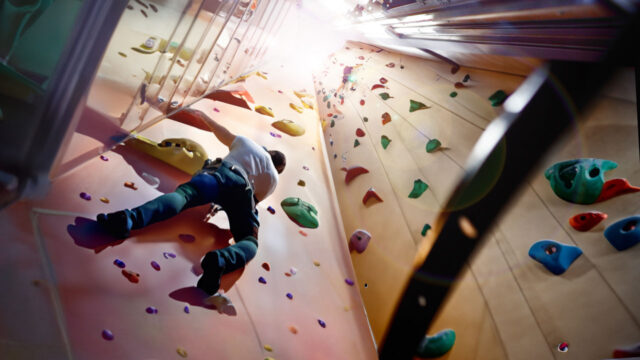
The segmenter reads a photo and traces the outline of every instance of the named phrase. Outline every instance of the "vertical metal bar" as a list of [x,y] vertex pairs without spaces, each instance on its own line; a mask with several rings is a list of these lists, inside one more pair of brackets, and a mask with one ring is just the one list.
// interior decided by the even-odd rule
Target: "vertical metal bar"
[[[266,47],[264,48],[262,53],[257,56],[258,63],[266,54],[274,40],[276,36],[280,31],[293,5],[291,1],[286,1],[281,12],[277,18],[280,21],[278,25],[273,24],[275,29]],[[286,10],[284,10],[284,6],[286,6]],[[284,15],[280,15],[283,13],[284,11]]]
[[[234,4],[229,14],[229,18],[226,18],[225,22],[214,43],[211,49],[209,56],[210,58],[211,53],[218,43],[220,36],[225,30],[227,26],[239,4],[239,0],[235,0]],[[219,58],[219,60],[211,72],[211,76],[210,83],[207,89],[211,89],[211,85],[213,82],[214,77],[222,61],[223,54]],[[225,49],[226,51],[226,46]]]
[[[277,0],[270,9],[269,15],[265,19],[265,21],[261,28],[261,32],[257,42],[256,41],[256,46],[253,47],[249,55],[250,59],[254,59],[256,54],[257,54],[257,50],[265,40],[265,36],[268,34],[267,29],[268,25],[274,14],[275,10],[281,2],[281,0]],[[254,65],[250,62],[249,69]]]
[[[259,42],[264,33],[264,28],[276,5],[279,0],[270,1],[268,5],[266,5],[260,20],[256,25],[255,29],[254,34],[249,42],[250,53],[242,59],[242,63],[240,67],[241,73],[245,71],[246,65],[249,62],[255,51],[256,46]],[[270,15],[266,15],[268,11]]]
[[276,24],[279,16],[287,0],[283,0],[277,3],[277,12],[274,8],[274,12],[276,12],[275,16],[272,15],[269,20],[265,26],[264,33],[267,37],[262,41],[260,46],[255,53],[254,59],[256,60],[253,65],[257,62],[260,54],[265,47],[269,40],[269,36],[272,36],[272,31]]

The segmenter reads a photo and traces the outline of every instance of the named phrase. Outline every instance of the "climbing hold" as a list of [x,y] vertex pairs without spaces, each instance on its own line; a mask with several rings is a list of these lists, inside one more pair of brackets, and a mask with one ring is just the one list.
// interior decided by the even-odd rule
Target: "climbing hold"
[[113,334],[110,330],[106,329],[105,328],[102,332],[102,335],[103,339],[110,341],[114,339],[114,335]]
[[360,145],[360,141],[359,143],[358,139],[355,139],[354,142],[354,148]]
[[122,52],[118,52],[118,53],[121,57],[125,58],[128,56],[126,54]]
[[349,244],[350,249],[355,249],[359,254],[365,251],[371,239],[371,234],[365,230],[361,229],[358,229],[351,235]]
[[275,210],[272,206],[268,206],[267,209],[267,211],[271,213],[271,214],[275,214]]
[[273,132],[270,132],[270,135],[273,137],[277,138],[281,138],[281,135]]
[[319,267],[320,266],[320,262],[316,260],[313,261],[313,262],[316,267]]
[[556,275],[559,275],[565,272],[574,261],[582,254],[582,250],[579,248],[574,246],[562,244],[551,240],[541,240],[532,245],[529,251],[529,256],[543,265],[551,272]]
[[425,224],[422,229],[421,234],[423,237],[426,236],[427,232],[431,229],[431,225],[429,224]]
[[291,293],[287,293],[286,296],[287,298],[291,300],[293,299],[293,295]]
[[377,200],[379,202],[383,202],[383,201],[379,195],[375,192],[374,187],[373,189],[372,187],[368,189],[364,196],[362,200],[363,205],[367,205],[368,200],[372,199],[372,198]]
[[356,131],[356,136],[360,137],[364,137],[365,136],[365,132],[360,128],[357,128]]
[[125,268],[126,266],[126,265],[123,261],[119,259],[115,259],[113,263],[115,265],[120,268]]
[[304,187],[306,185],[305,181],[301,180],[300,179],[297,183],[298,186]]
[[413,112],[424,109],[428,109],[431,107],[424,104],[424,103],[413,100],[410,99],[410,107],[409,112]]
[[318,318],[318,323],[322,328],[326,328],[326,324],[323,320],[319,319]]
[[301,113],[303,112],[303,108],[300,107],[292,103],[289,104],[290,108],[291,108],[296,111],[296,112]]
[[290,271],[291,275],[295,275],[298,271],[297,268],[293,267],[291,267],[289,273]]
[[157,308],[153,307],[154,306],[150,306],[148,307],[147,307],[145,311],[149,314],[157,314],[158,312]]
[[630,193],[634,193],[640,191],[640,187],[632,186],[629,181],[623,178],[617,179],[612,179],[605,182],[603,186],[600,194],[596,200],[596,202],[604,201],[617,196]]
[[640,241],[640,227],[637,226],[640,221],[640,215],[635,215],[620,220],[612,224],[605,229],[604,235],[613,247],[620,251],[625,250],[639,243]]
[[311,109],[309,110],[314,110],[314,107],[313,103],[309,102],[308,100],[302,99],[300,100],[304,108]]
[[454,345],[456,337],[455,331],[452,329],[445,329],[432,336],[426,336],[420,343],[416,352],[417,356],[423,358],[432,358],[439,357],[447,353]]
[[334,154],[333,157],[335,160],[337,158],[337,154]]
[[133,190],[137,190],[138,189],[135,185],[135,183],[127,181],[127,182],[124,183],[124,186]]
[[380,93],[379,96],[384,100],[386,100],[393,97],[391,96],[386,92],[382,92],[384,93]]
[[264,78],[262,79],[266,80],[268,79],[265,72],[262,73],[258,71],[256,71],[256,75],[259,77]]
[[261,105],[257,105],[254,110],[259,113],[267,116],[274,117],[274,114],[272,110],[266,107]]
[[139,281],[140,274],[134,272],[129,270],[123,269],[122,272],[123,276],[125,276],[130,282],[134,283],[138,283]]
[[218,108],[214,107],[213,110],[215,112],[220,112],[220,110]]
[[615,358],[625,358],[636,357],[640,356],[640,342],[635,344],[627,347],[614,349],[613,356]]
[[154,188],[156,188],[158,187],[160,183],[160,179],[159,178],[149,174],[145,172],[142,172],[141,176],[148,184]]
[[272,352],[273,350],[271,346],[266,344],[265,343],[264,348],[265,350],[269,352]]
[[414,185],[412,190],[408,196],[410,198],[419,198],[428,188],[428,184],[424,183],[421,179],[417,179],[414,181]]
[[180,357],[186,358],[188,355],[186,350],[182,348],[178,347],[176,350],[176,351]]
[[385,66],[389,68],[393,68],[395,67],[395,63],[391,62],[389,64],[388,62]]
[[183,309],[185,313],[189,314],[190,313],[190,309],[188,305],[185,305]]
[[260,283],[265,284],[267,283],[265,278],[261,276],[260,276],[258,280]]
[[91,195],[90,195],[85,192],[82,192],[79,194],[80,198],[81,198],[88,201],[91,200]]
[[287,215],[293,222],[302,227],[309,228],[317,228],[319,224],[317,215],[318,215],[317,209],[312,205],[296,197],[288,197],[281,202],[281,206]]
[[108,157],[104,156],[105,155],[100,155],[100,159],[104,161],[108,161],[109,160]]
[[195,242],[195,236],[190,234],[179,234],[178,237],[180,240],[186,243],[190,243]]
[[455,98],[458,94],[456,91],[452,91],[449,95],[451,98]]
[[358,176],[364,174],[369,173],[369,172],[366,168],[359,166],[353,166],[349,168],[344,168],[344,167],[340,169],[346,172],[345,177],[345,182],[347,185],[354,179]]
[[565,342],[561,342],[563,343],[558,344],[557,349],[560,352],[567,352],[569,348],[568,345],[569,344]]
[[386,125],[387,123],[391,122],[391,117],[389,113],[387,112],[386,112],[381,115],[382,119],[382,125]]
[[389,145],[391,141],[386,135],[382,135],[381,138],[381,142],[383,149],[386,149]]
[[330,109],[331,108],[331,104],[329,100],[327,103],[327,108]]
[[364,60],[365,59],[364,56],[358,56],[359,61],[360,60]]
[[283,273],[286,275],[284,276],[290,277],[293,275],[288,272]]
[[491,101],[491,105],[495,107],[501,105],[506,99],[508,95],[502,90],[497,90],[496,92],[491,95],[488,99]]
[[[302,100],[302,98],[307,97],[312,97],[311,95],[304,93],[304,89],[303,92],[298,92],[294,90],[293,92],[295,96]],[[278,91],[281,93],[283,92]]]
[[385,86],[380,84],[374,84],[371,88],[371,90],[373,90],[381,88],[385,88]]
[[455,88],[458,89],[465,88],[466,86],[461,82],[456,82],[454,85]]
[[155,261],[151,261],[151,264],[150,262],[151,267],[155,269],[156,271],[160,271],[161,269],[160,265]]
[[572,227],[578,231],[588,231],[594,227],[603,220],[607,218],[607,214],[597,211],[589,211],[591,212],[582,213],[575,215],[569,219],[569,223]]
[[330,125],[331,129],[332,128],[335,126],[335,121],[333,120],[331,120]]
[[386,84],[388,81],[386,78],[382,77],[379,79],[379,82],[382,84]]
[[301,230],[299,230],[299,232],[301,235],[306,237],[308,234],[305,232]]
[[428,153],[432,153],[439,149],[441,146],[442,145],[440,141],[439,140],[434,138],[434,139],[429,140],[426,145],[426,152]]
[[270,271],[270,266],[267,262],[263,262],[261,266],[263,266],[261,267],[267,271]]
[[163,256],[165,259],[172,258],[176,258],[176,255],[172,253],[168,252],[163,252]]
[[360,103],[361,106],[364,106],[365,104],[365,100],[363,99],[361,99],[359,103]]
[[308,171],[309,169],[309,167],[305,165],[302,167],[303,169]]
[[466,74],[463,79],[462,81],[465,83],[469,81],[470,79],[470,75],[468,74]]
[[348,278],[345,278],[345,283],[349,285],[349,286],[353,286],[354,285],[354,281]]
[[295,326],[291,325],[288,327],[289,331],[293,334],[297,334],[298,332],[298,330]]
[[368,122],[368,117],[363,117],[363,121],[366,122]]
[[289,135],[294,137],[303,135],[305,133],[305,129],[301,126],[297,124],[292,120],[282,119],[271,124],[273,127]]
[[546,170],[544,175],[549,180],[551,187],[557,196],[567,201],[582,204],[590,204],[595,202],[598,198],[603,188],[604,182],[604,173],[617,167],[617,163],[607,160],[591,158],[583,158],[559,162],[553,165]]
[[[401,64],[400,67],[400,69],[404,69],[404,65]],[[452,68],[452,73],[454,73],[453,69]]]
[[146,12],[144,10],[140,9],[140,11],[145,18],[149,17],[148,16]]
[[330,95],[328,94],[324,96],[322,101],[325,102],[330,98]]

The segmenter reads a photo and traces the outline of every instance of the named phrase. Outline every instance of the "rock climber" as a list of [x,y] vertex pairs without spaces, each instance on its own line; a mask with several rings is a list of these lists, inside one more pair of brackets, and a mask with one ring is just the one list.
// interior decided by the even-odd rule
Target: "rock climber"
[[279,175],[284,170],[286,163],[285,155],[278,150],[267,150],[246,137],[237,136],[201,111],[186,108],[169,118],[213,133],[218,140],[229,148],[228,156],[214,160],[207,160],[202,168],[187,182],[178,186],[174,192],[162,195],[140,206],[107,214],[97,214],[97,221],[106,231],[119,238],[126,238],[131,230],[142,228],[153,223],[167,219],[189,208],[211,203],[220,206],[228,215],[231,232],[236,244],[224,248],[208,252],[201,262],[203,273],[196,285],[212,297],[218,293],[222,275],[243,267],[256,255],[259,223],[256,204],[271,194],[276,187]]

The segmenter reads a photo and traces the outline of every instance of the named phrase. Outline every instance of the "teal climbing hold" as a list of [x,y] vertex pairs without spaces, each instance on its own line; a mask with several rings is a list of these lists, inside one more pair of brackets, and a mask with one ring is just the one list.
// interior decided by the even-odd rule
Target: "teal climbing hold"
[[302,227],[309,228],[317,228],[319,225],[317,209],[312,205],[296,197],[288,197],[281,202],[281,206],[287,215],[293,222]]
[[418,347],[417,352],[417,356],[424,358],[432,358],[439,357],[447,353],[454,345],[456,339],[456,335],[454,329],[445,329],[432,336],[425,336]]
[[417,179],[414,181],[414,185],[412,190],[408,196],[410,198],[419,198],[428,188],[428,184],[424,183],[421,179]]
[[329,96],[328,94],[323,97],[323,102],[325,102],[330,98],[330,94]]
[[381,138],[381,142],[383,149],[386,149],[389,145],[391,141],[386,135],[382,135]]
[[412,112],[424,109],[428,109],[431,108],[423,103],[413,100],[410,99],[410,107],[409,112]]
[[381,93],[378,95],[384,100],[386,100],[392,97],[387,93],[385,92]]
[[426,236],[427,232],[431,229],[431,225],[429,224],[425,224],[422,229],[421,234],[422,236]]
[[452,91],[449,95],[451,98],[455,98],[458,94],[456,91]]
[[498,90],[494,93],[488,98],[491,102],[492,106],[496,107],[497,106],[501,105],[506,99],[508,95],[502,90]]
[[434,138],[434,139],[429,140],[426,145],[426,152],[428,153],[432,153],[439,149],[441,146],[442,145],[440,141],[439,140]]
[[360,141],[359,143],[358,139],[355,139],[354,144],[354,148],[360,145]]
[[574,246],[562,244],[551,240],[541,240],[532,245],[529,251],[529,256],[543,265],[551,272],[556,275],[559,275],[565,272],[576,259],[582,254],[582,250],[579,248]]
[[617,168],[617,163],[608,160],[591,158],[581,158],[559,162],[553,165],[546,170],[544,175],[549,181],[551,187],[557,196],[569,202],[581,204],[592,204],[597,200],[602,190],[604,183],[604,172]]

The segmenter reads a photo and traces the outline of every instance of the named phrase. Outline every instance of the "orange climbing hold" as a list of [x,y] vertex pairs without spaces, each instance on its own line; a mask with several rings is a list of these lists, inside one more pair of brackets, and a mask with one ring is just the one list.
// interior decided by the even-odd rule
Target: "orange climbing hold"
[[127,182],[124,183],[124,186],[131,189],[135,190],[139,189],[135,186],[135,183],[127,181]]

